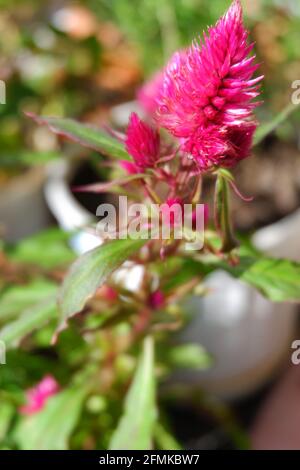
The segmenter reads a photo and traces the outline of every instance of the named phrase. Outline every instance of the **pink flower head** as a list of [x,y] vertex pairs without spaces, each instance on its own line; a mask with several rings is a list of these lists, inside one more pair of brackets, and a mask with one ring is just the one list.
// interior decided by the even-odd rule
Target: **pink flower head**
[[[259,103],[253,103],[253,99],[259,95],[259,82],[263,77],[252,78],[254,73],[259,66],[254,64],[255,55],[249,56],[254,44],[247,45],[248,33],[243,24],[242,17],[242,8],[239,0],[235,0],[225,15],[219,20],[215,26],[210,28],[204,38],[203,42],[195,43],[186,52],[175,55],[166,70],[163,86],[159,99],[158,122],[181,140],[183,150],[191,153],[202,171],[214,165],[223,165],[228,166],[248,155],[252,136],[256,126],[252,112]],[[228,140],[231,135],[230,128],[234,128],[233,135],[233,141]],[[243,142],[244,131],[246,142]]]
[[41,411],[44,407],[47,401],[50,397],[54,395],[58,392],[59,388],[58,384],[54,377],[50,375],[46,375],[36,386],[26,391],[26,395],[27,403],[20,408],[20,412],[25,415],[31,415]]
[[149,116],[154,116],[157,110],[158,106],[158,101],[159,95],[161,91],[162,86],[164,77],[164,71],[159,71],[147,82],[139,89],[137,95],[137,99],[141,107]]
[[[130,117],[129,124],[127,129],[126,144],[126,148],[129,154],[133,157],[137,170],[142,172],[148,168],[153,168],[159,158],[160,146],[160,139],[159,132],[148,125],[140,119],[136,113],[132,113]],[[133,167],[127,169],[127,171],[133,172]]]
[[155,310],[159,309],[163,307],[165,303],[165,298],[164,293],[160,290],[156,290],[155,292],[151,293],[148,302],[150,307],[154,310]]

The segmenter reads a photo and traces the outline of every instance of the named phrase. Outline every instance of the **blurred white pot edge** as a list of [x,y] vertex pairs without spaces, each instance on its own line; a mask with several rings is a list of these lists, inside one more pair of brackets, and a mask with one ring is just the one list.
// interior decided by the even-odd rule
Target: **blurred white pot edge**
[[[71,239],[70,243],[73,250],[79,255],[101,245],[103,241],[100,237],[88,232],[86,228],[91,222],[95,221],[95,217],[78,202],[74,196],[68,183],[71,175],[71,164],[66,160],[62,160],[48,166],[47,175],[47,179],[44,189],[45,197],[48,205],[52,213],[58,222],[59,226],[66,231],[78,231]],[[116,280],[123,283],[124,287],[131,291],[139,290],[143,277],[143,266],[137,266],[130,262],[126,262],[114,275]]]

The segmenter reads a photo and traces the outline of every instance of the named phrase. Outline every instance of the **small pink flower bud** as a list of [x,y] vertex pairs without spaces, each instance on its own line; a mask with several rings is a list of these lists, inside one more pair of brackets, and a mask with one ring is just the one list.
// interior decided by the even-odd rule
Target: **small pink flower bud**
[[160,290],[156,290],[156,291],[150,294],[148,302],[149,306],[150,307],[155,310],[157,310],[163,307],[165,303],[165,298],[164,293]]
[[[130,117],[129,124],[127,129],[126,144],[126,148],[128,152],[133,158],[136,166],[139,171],[143,171],[149,168],[153,168],[159,158],[160,146],[160,139],[159,132],[151,127],[140,119],[136,113],[132,113]],[[127,165],[127,170],[133,170],[133,167],[129,168]]]

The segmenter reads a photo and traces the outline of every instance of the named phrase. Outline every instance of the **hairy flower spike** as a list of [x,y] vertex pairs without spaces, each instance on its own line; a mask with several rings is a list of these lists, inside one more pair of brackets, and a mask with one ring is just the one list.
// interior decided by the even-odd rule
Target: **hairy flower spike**
[[[143,171],[149,168],[153,168],[159,158],[160,146],[160,139],[159,132],[148,125],[140,119],[136,113],[132,113],[129,120],[126,139],[126,148],[129,154],[133,157],[137,171]],[[131,168],[131,173],[133,172],[133,168]]]
[[255,55],[248,57],[253,47],[247,43],[248,33],[244,27],[242,19],[242,8],[239,0],[235,0],[225,15],[219,20],[215,26],[209,29],[202,42],[194,42],[187,52],[175,55],[167,67],[161,93],[159,99],[158,122],[181,141],[183,150],[192,154],[200,169],[205,170],[217,165],[230,166],[249,154],[253,133],[257,125],[252,114],[253,110],[258,104],[251,101],[259,95],[259,82],[263,77],[252,78],[258,66],[254,64]]

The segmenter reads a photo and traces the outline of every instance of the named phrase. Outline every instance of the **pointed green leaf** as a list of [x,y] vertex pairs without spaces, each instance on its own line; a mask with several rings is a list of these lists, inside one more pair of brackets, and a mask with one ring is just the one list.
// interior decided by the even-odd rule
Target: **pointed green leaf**
[[228,270],[236,277],[238,277],[259,290],[263,294],[270,299],[276,302],[292,301],[296,302],[300,302],[300,264],[298,263],[287,260],[263,258],[255,261],[245,259],[240,268]]
[[2,399],[1,401],[0,414],[0,441],[4,440],[8,431],[13,417],[15,413],[15,408],[12,403],[9,402]]
[[157,423],[155,427],[154,434],[155,440],[158,445],[159,450],[182,450],[181,446],[176,439],[168,430],[165,426],[160,423]]
[[26,114],[35,120],[39,124],[48,126],[52,132],[56,133],[84,146],[100,152],[106,155],[119,159],[130,159],[130,157],[126,151],[123,144],[119,141],[111,136],[100,128],[96,128],[90,125],[84,124],[71,119],[61,118],[42,116],[40,117],[30,113]]
[[193,344],[185,344],[177,345],[169,349],[168,348],[167,357],[169,363],[176,368],[184,368],[205,369],[209,368],[213,363],[213,359],[211,355],[205,350],[205,348],[198,344]]
[[55,283],[42,279],[37,279],[27,284],[18,286],[12,286],[3,293],[0,298],[0,324],[15,318],[28,308],[34,306],[50,296],[55,294],[57,290],[57,286]]
[[295,111],[300,109],[299,106],[291,103],[286,106],[281,112],[276,115],[274,119],[269,122],[260,125],[257,129],[254,136],[254,140],[253,144],[256,145],[260,144],[261,142],[281,124]]
[[35,415],[23,418],[16,430],[15,435],[16,440],[21,450],[63,450],[68,449],[68,440],[78,421],[81,411],[82,406],[87,390],[79,386],[75,386],[57,394],[49,399],[44,409]]
[[65,279],[59,294],[60,324],[59,331],[65,328],[69,318],[82,310],[89,298],[93,296],[97,289],[105,282],[112,272],[125,262],[130,256],[141,248],[145,244],[147,240],[143,239],[125,239],[123,240],[114,240],[97,247],[81,256],[73,265]]
[[152,448],[152,442],[155,424],[157,416],[155,397],[154,357],[153,344],[153,338],[147,337],[144,341],[143,351],[129,391],[126,397],[124,413],[112,438],[110,444],[110,450],[148,450]]
[[228,272],[234,277],[246,282],[260,291],[266,297],[275,302],[283,302],[287,301],[296,302],[300,302],[300,263],[282,259],[270,258],[265,258],[257,252],[257,255],[253,254],[241,255],[239,264],[233,266],[218,257],[214,256],[203,257],[200,261],[190,260],[183,266],[192,276],[198,273],[204,275],[209,274],[215,270],[222,269]]
[[7,348],[12,348],[17,347],[20,342],[23,338],[37,329],[43,326],[52,319],[57,318],[56,295],[48,298],[24,310],[18,318],[4,326],[0,331],[0,340],[4,342]]

